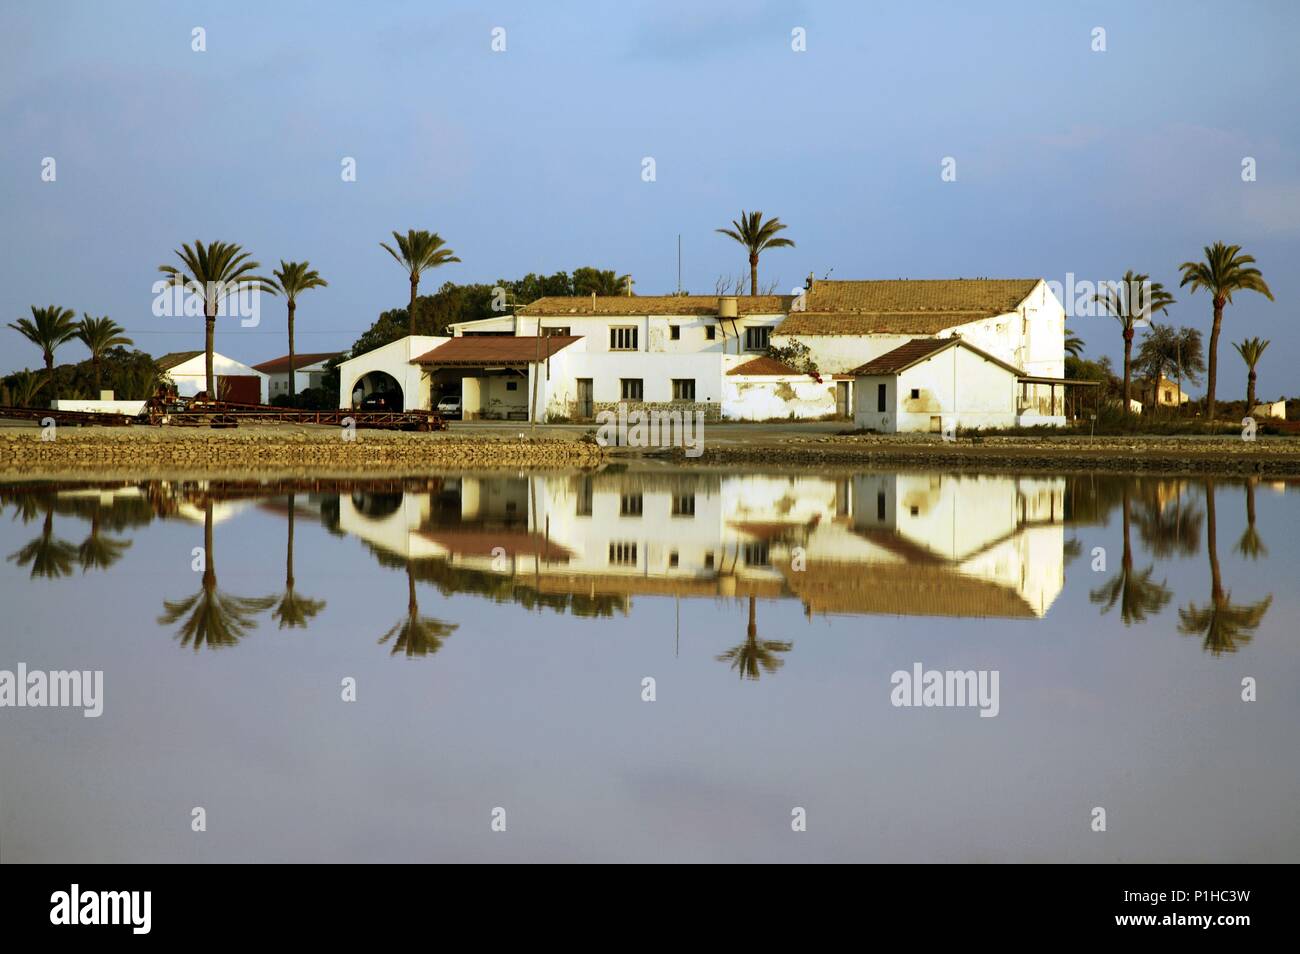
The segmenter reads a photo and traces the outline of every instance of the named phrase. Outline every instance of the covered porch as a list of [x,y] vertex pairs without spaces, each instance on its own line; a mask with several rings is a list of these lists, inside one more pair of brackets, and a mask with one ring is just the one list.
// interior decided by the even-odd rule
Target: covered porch
[[432,402],[436,403],[443,396],[460,395],[463,420],[506,420],[529,421],[544,418],[549,389],[543,383],[549,384],[551,359],[557,353],[579,339],[574,336],[525,337],[472,336],[454,338],[415,359],[428,379]]
[[1065,426],[1070,419],[1077,418],[1082,412],[1081,394],[1087,394],[1089,388],[1099,387],[1100,382],[1026,375],[1018,375],[1017,380],[1017,426]]

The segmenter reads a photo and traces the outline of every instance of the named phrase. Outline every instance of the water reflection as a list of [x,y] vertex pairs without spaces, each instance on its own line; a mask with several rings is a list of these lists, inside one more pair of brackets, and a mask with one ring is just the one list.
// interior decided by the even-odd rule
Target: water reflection
[[[399,478],[73,483],[30,482],[0,485],[0,499],[22,525],[41,520],[41,532],[7,558],[34,578],[55,580],[85,571],[112,572],[133,546],[128,532],[157,520],[202,521],[201,584],[193,596],[165,600],[158,622],[193,650],[233,647],[269,616],[282,629],[309,629],[326,613],[327,601],[298,592],[294,552],[296,524],[301,517],[337,536],[359,541],[381,569],[401,572],[406,577],[407,611],[377,638],[393,655],[413,659],[434,655],[461,623],[421,611],[420,587],[592,618],[630,613],[635,598],[666,596],[723,601],[748,614],[744,641],[716,656],[746,681],[779,672],[794,642],[758,635],[757,600],[797,600],[806,615],[882,615],[1037,620],[1047,616],[1065,588],[1067,564],[1101,614],[1116,613],[1125,626],[1153,623],[1176,596],[1160,564],[1196,556],[1203,538],[1210,565],[1209,601],[1190,599],[1177,615],[1177,631],[1199,637],[1210,654],[1232,653],[1251,640],[1271,606],[1272,595],[1237,603],[1223,580],[1217,541],[1222,480],[1136,479],[1093,474],[1062,477],[878,473],[821,476],[612,470],[596,473],[525,476],[463,475]],[[254,504],[285,523],[284,582],[272,596],[235,595],[218,587],[216,528]],[[1244,528],[1232,551],[1250,561],[1268,555],[1256,519],[1257,479],[1229,484],[1244,491]],[[1096,548],[1086,552],[1079,533],[1109,526],[1118,513],[1119,558],[1107,577]],[[80,545],[63,537],[55,516],[84,520],[89,529]]]

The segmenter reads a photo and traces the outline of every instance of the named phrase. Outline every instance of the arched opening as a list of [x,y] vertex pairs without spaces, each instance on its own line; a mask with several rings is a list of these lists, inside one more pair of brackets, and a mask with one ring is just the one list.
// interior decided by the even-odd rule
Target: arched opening
[[350,403],[353,408],[400,411],[404,410],[405,399],[401,386],[396,378],[384,371],[373,370],[360,377],[353,386]]

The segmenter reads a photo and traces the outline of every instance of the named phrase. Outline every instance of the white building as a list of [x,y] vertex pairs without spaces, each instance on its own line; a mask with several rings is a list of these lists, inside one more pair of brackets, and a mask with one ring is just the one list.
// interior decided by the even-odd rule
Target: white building
[[[213,359],[218,399],[234,403],[263,404],[268,402],[268,377],[262,372],[214,351]],[[164,371],[175,385],[180,396],[193,397],[206,391],[206,375],[205,352],[200,350],[165,354],[156,360],[157,366]]]
[[[409,406],[426,407],[441,394],[463,394],[465,416],[552,420],[587,420],[622,403],[638,409],[702,411],[708,420],[849,417],[853,410],[852,371],[916,338],[960,337],[1015,369],[1021,377],[1019,406],[1051,418],[1052,382],[1059,382],[1064,372],[1064,310],[1041,280],[811,281],[800,296],[607,296],[541,298],[512,314],[450,326],[453,338],[425,338],[405,346],[395,343],[343,364],[341,405],[350,406],[379,384],[401,389]],[[807,349],[818,371],[811,375],[771,360],[755,364],[771,345]],[[419,382],[414,381],[404,364],[419,366]]]
[[[300,394],[309,388],[320,387],[326,368],[326,363],[339,355],[339,351],[327,353],[296,353],[293,357],[295,393]],[[289,394],[290,359],[288,354],[253,366],[255,370],[267,376],[269,397],[273,398],[280,394]]]

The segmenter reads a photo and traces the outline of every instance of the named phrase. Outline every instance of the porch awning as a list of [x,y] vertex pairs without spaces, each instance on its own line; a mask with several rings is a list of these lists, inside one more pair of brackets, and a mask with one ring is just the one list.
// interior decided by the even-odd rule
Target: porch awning
[[1018,383],[1056,385],[1071,387],[1098,387],[1103,382],[1075,379],[1068,379],[1025,375],[1021,375],[1017,377]]

